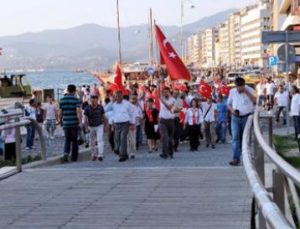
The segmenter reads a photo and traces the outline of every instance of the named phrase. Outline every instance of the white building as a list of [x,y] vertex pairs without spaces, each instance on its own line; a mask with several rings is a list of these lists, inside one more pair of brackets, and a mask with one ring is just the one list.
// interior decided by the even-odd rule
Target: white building
[[215,28],[210,28],[201,33],[201,44],[202,66],[205,67],[213,67],[216,65],[215,52],[215,45],[216,41],[218,38],[218,30]]
[[220,65],[223,66],[229,66],[230,64],[230,37],[229,22],[227,19],[224,23],[219,26],[219,43],[220,47],[219,51]]
[[194,34],[189,37],[188,38],[188,63],[191,64],[197,65],[201,65],[202,58],[201,57],[201,33],[196,33],[198,34]]
[[272,30],[272,17],[271,19],[272,11],[272,0],[260,0],[258,4],[247,7],[241,10],[241,60],[243,65],[247,65],[258,66],[263,67],[265,63],[266,59],[266,53],[268,46],[262,44],[261,39],[262,35],[262,31]]
[[240,12],[238,12],[231,15],[230,14],[229,21],[229,40],[230,46],[229,44],[230,54],[230,65],[234,67],[239,67],[241,64],[241,17]]

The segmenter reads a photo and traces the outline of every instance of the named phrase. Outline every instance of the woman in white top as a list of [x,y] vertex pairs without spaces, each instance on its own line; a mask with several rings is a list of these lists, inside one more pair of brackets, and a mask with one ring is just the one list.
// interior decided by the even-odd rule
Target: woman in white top
[[300,97],[299,90],[296,85],[293,85],[292,88],[292,92],[291,109],[291,116],[293,117],[293,121],[295,130],[295,140],[297,140],[298,136],[300,133]]
[[188,134],[189,134],[190,148],[191,151],[197,151],[200,144],[199,140],[200,132],[200,124],[202,121],[202,112],[199,108],[199,105],[197,100],[196,99],[192,99],[191,102],[191,107],[189,108],[188,109],[186,113],[184,127],[185,129],[187,126]]

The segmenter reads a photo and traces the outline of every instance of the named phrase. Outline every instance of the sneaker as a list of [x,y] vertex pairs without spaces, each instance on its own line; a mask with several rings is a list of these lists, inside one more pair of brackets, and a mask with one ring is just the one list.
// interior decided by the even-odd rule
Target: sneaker
[[215,145],[212,145],[212,149],[215,149]]
[[96,156],[92,156],[92,161],[96,161],[97,159],[97,157]]
[[103,157],[101,156],[99,157],[98,158],[99,161],[103,161]]
[[24,148],[27,150],[31,150],[33,148],[28,147]]
[[135,159],[135,155],[131,155],[130,158],[131,159]]
[[51,136],[50,139],[53,140],[54,140],[54,136]]
[[152,152],[152,150],[148,150],[148,153],[151,154]]
[[160,157],[164,159],[167,159],[169,157],[165,154],[160,154]]
[[206,147],[209,148],[209,144],[206,144]]
[[126,162],[124,161],[128,160],[128,156],[123,156],[125,157],[120,157],[119,160],[119,162]]

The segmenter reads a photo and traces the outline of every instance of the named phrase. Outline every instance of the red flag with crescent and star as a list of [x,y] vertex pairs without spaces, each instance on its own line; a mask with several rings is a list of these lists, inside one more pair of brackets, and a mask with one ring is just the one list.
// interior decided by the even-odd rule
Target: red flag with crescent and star
[[155,25],[156,35],[156,37],[160,53],[160,55],[168,70],[171,80],[185,80],[190,81],[191,77],[190,73],[170,43],[157,25]]
[[210,97],[212,93],[212,89],[210,85],[204,81],[203,80],[200,82],[199,89],[200,90],[198,90],[201,95],[202,96],[207,99],[208,98]]
[[110,90],[112,90],[114,92],[118,90],[122,91],[123,95],[128,95],[128,91],[124,88],[122,81],[122,75],[121,70],[119,66],[120,65],[117,65],[114,77],[114,83],[110,85]]

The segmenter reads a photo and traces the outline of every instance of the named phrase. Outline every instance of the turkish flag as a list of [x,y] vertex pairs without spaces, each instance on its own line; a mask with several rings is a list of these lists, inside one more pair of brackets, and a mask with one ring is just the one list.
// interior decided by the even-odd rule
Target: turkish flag
[[208,98],[210,97],[212,93],[212,89],[211,86],[204,81],[203,80],[200,82],[199,89],[200,90],[198,90],[201,95],[202,96],[207,99]]
[[122,92],[123,95],[129,95],[128,90],[125,89],[122,82],[122,75],[121,70],[119,66],[120,65],[117,65],[114,77],[114,83],[110,85],[112,91],[114,92],[118,90]]
[[185,120],[186,113],[189,107],[189,106],[185,100],[186,99],[182,99],[183,108],[180,112],[179,117],[181,125],[182,124],[184,124]]
[[222,85],[219,90],[219,92],[221,95],[225,95],[227,98],[229,96],[230,88],[228,86],[224,85]]
[[123,86],[122,81],[122,77],[121,70],[118,64],[115,71],[114,80],[114,84],[118,85],[121,89]]
[[191,76],[190,73],[176,52],[164,35],[161,30],[157,25],[155,25],[156,35],[156,37],[160,53],[160,57],[161,56],[164,63],[166,64],[171,80],[179,80],[181,79],[189,81],[191,80]]

